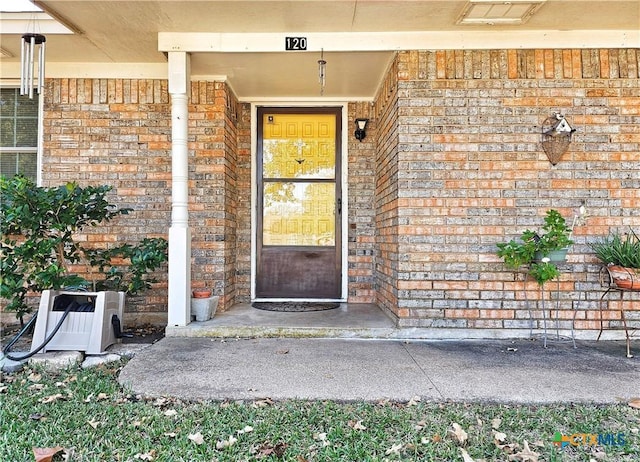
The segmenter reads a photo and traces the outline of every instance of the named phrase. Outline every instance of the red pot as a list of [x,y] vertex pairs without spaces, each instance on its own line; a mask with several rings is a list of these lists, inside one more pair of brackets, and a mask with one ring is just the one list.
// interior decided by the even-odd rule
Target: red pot
[[640,290],[640,269],[628,268],[616,265],[612,265],[608,267],[608,269],[614,282],[619,288],[627,290]]
[[194,289],[192,293],[193,298],[207,298],[211,297],[212,291],[209,289]]

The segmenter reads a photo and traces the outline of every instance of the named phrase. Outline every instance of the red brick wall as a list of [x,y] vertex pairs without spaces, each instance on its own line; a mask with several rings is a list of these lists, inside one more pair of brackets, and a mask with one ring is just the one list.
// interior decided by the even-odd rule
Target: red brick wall
[[238,138],[236,164],[237,176],[237,205],[236,252],[236,274],[237,302],[249,303],[251,292],[251,164],[251,104],[243,103],[240,107],[240,111],[238,119]]
[[367,137],[361,141],[356,140],[354,136],[356,118],[372,118],[372,111],[370,103],[350,103],[348,107],[348,120],[345,125],[349,142],[348,149],[348,184],[349,210],[347,235],[348,243],[348,302],[353,303],[376,303],[374,264],[376,219],[375,206],[375,177],[376,165],[375,150],[376,142],[375,131],[373,121],[367,125]]
[[[145,237],[166,237],[170,221],[170,188],[171,184],[170,139],[170,108],[166,80],[92,79],[47,79],[44,97],[44,124],[42,169],[43,185],[52,186],[75,180],[81,185],[104,184],[112,186],[110,201],[121,207],[132,207],[136,212],[121,217],[98,229],[89,229],[80,239],[99,247],[126,242],[134,243]],[[161,322],[167,307],[166,285],[166,271],[157,275],[162,281],[144,296],[130,299],[127,305],[129,320]]]
[[384,81],[374,107],[376,118],[376,136],[377,140],[375,162],[376,254],[375,258],[376,300],[378,305],[400,317],[406,316],[406,308],[399,298],[399,283],[398,278],[400,262],[400,234],[399,201],[400,197],[399,182],[399,159],[401,128],[399,124],[398,62],[396,60]]
[[[389,176],[398,190],[380,204],[387,206],[397,200],[398,306],[409,310],[399,325],[414,326],[485,328],[529,328],[529,318],[522,277],[506,269],[495,253],[495,244],[518,236],[523,229],[540,227],[547,208],[556,208],[571,222],[574,212],[584,203],[590,215],[586,226],[576,227],[570,263],[561,279],[559,290],[547,291],[546,296],[559,297],[561,327],[569,327],[575,310],[577,329],[596,329],[597,308],[602,291],[598,281],[598,265],[587,244],[612,229],[640,228],[640,81],[638,77],[639,50],[500,50],[486,51],[400,52],[391,73],[398,77],[397,127],[384,122],[391,112],[384,107],[378,108],[378,158],[390,172],[378,178],[377,191],[389,190]],[[562,112],[577,131],[572,144],[557,166],[551,166],[540,146],[542,122],[555,112]],[[536,301],[542,296],[535,283],[528,283],[526,294],[539,325],[542,316]],[[386,224],[379,220],[380,257],[384,255]],[[389,152],[389,135],[399,143],[392,156]],[[375,107],[388,98],[388,90],[382,89]],[[378,284],[387,288],[386,273]],[[627,309],[640,307],[627,300]],[[393,180],[394,163],[399,171]]]
[[190,188],[190,224],[192,232],[192,286],[213,288],[215,295],[220,296],[219,309],[224,311],[236,301],[236,236],[238,204],[237,150],[238,126],[241,108],[236,98],[223,82],[191,82],[189,114]]

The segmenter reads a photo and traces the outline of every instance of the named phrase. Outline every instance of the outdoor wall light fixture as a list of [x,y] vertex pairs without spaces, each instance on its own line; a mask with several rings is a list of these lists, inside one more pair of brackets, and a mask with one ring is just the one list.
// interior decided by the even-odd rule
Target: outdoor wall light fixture
[[[45,56],[45,51],[46,39],[44,35],[33,33],[22,34],[21,45],[21,79],[20,94],[24,95],[28,94],[29,98],[33,99],[33,91],[35,85],[39,94],[40,94],[44,84]],[[35,64],[36,54],[38,63],[38,74],[37,81],[34,85],[35,72]]]
[[356,129],[354,133],[355,138],[359,140],[361,142],[366,136],[366,126],[368,122],[369,119],[363,118],[359,118],[355,119]]
[[576,130],[571,127],[564,115],[555,112],[554,115],[548,118],[543,122],[542,131],[542,147],[552,165],[556,165],[562,156],[568,149],[571,142],[572,135]]

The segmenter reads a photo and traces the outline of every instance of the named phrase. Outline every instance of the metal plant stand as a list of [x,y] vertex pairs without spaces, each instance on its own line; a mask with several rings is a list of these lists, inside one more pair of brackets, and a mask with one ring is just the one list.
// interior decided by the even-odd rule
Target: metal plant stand
[[[556,278],[556,285],[555,316],[553,316],[553,308],[549,308],[549,321],[555,319],[556,340],[560,341],[560,321],[559,317],[560,307],[560,280]],[[540,286],[541,296],[543,326],[543,344],[544,348],[547,348],[548,333],[547,322],[547,312],[545,300],[545,288]],[[524,294],[530,321],[530,337],[533,337],[534,320],[533,315],[527,294],[526,283],[530,276],[527,270],[524,273]],[[581,301],[581,296],[579,292],[577,307],[572,307],[573,315],[571,322],[571,339],[573,347],[577,348],[575,340],[574,324],[576,313]],[[559,266],[567,266],[570,264],[564,263],[555,263]],[[553,300],[549,300],[550,304]]]
[[600,313],[600,328],[597,340],[599,340],[603,331],[603,304],[607,295],[613,292],[618,292],[620,295],[620,314],[623,328],[625,332],[626,342],[626,352],[628,358],[632,358],[630,343],[630,335],[628,326],[626,320],[625,311],[622,303],[623,301],[625,292],[640,293],[640,289],[632,288],[624,288],[617,285],[614,280],[607,266],[603,266],[600,271],[600,283],[602,287],[606,289],[600,299],[599,311]]

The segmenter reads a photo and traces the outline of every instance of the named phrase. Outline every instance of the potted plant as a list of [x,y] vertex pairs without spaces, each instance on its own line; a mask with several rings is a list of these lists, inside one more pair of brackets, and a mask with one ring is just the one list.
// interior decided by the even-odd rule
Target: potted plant
[[612,233],[605,238],[601,238],[590,245],[596,256],[607,268],[615,284],[621,289],[640,290],[640,239],[636,233],[631,229],[629,233],[623,234],[616,232]]
[[541,285],[550,280],[557,278],[560,274],[557,263],[565,261],[568,248],[573,242],[571,238],[572,228],[567,225],[565,220],[558,211],[551,209],[547,211],[541,233],[531,230],[524,230],[519,239],[497,244],[498,250],[497,255],[503,259],[507,267],[514,269],[527,265],[529,274]]
[[[105,199],[111,188],[107,186],[91,186],[81,187],[74,182],[56,187],[38,187],[30,180],[22,176],[0,179],[0,293],[0,297],[8,301],[5,310],[14,312],[23,323],[23,316],[31,311],[26,295],[50,289],[82,288],[97,291],[110,290],[134,295],[149,288],[155,280],[152,273],[167,261],[167,241],[162,238],[146,238],[136,245],[126,244],[106,249],[95,249],[87,247],[74,239],[77,233],[88,227],[94,227],[131,212],[131,209],[116,207]],[[84,274],[77,274],[69,270],[73,264],[88,269]]]

